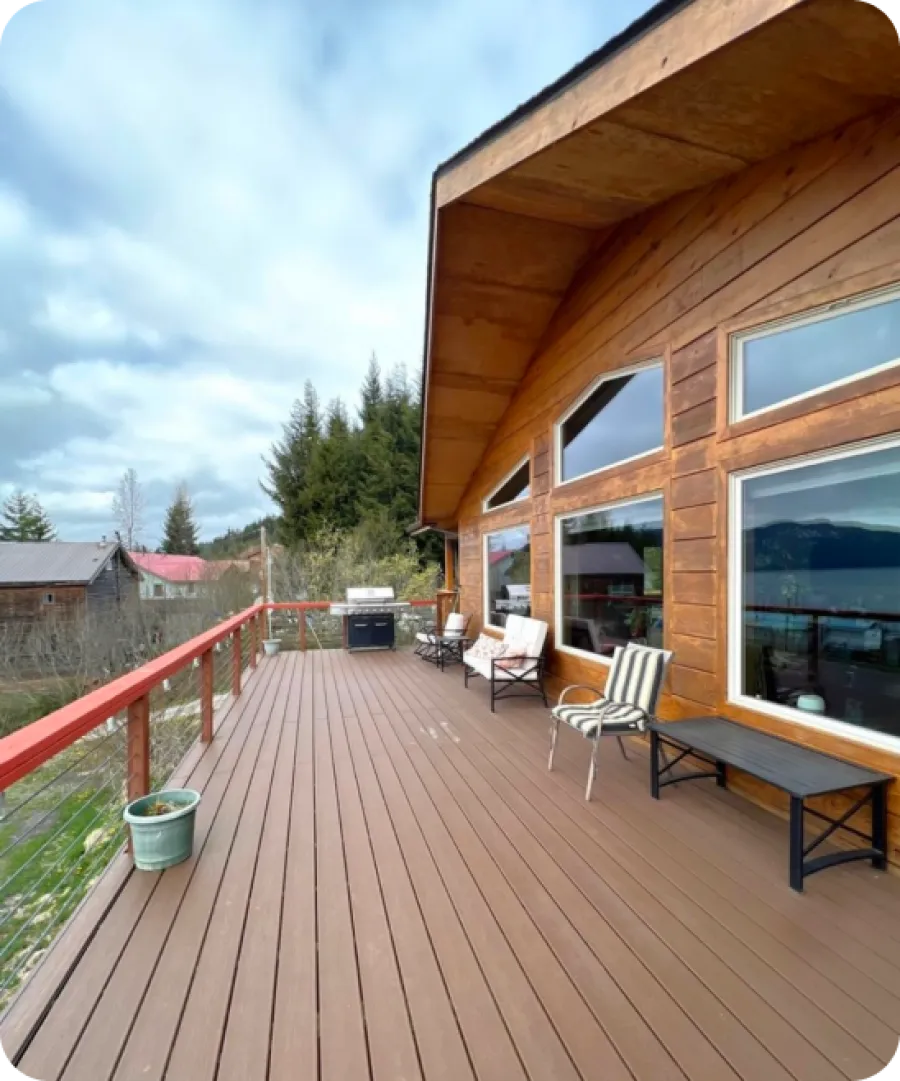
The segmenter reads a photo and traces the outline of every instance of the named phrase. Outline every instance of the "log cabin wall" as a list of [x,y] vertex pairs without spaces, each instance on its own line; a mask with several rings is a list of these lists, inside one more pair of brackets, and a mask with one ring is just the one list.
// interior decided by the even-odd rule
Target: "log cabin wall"
[[[533,614],[554,628],[554,519],[560,513],[661,491],[665,501],[664,634],[675,656],[661,713],[670,718],[720,713],[826,751],[900,775],[900,757],[811,728],[736,707],[727,702],[727,478],[732,471],[900,431],[900,369],[892,368],[733,425],[728,422],[727,401],[729,333],[900,280],[900,108],[872,115],[710,187],[684,195],[623,225],[579,272],[559,308],[459,506],[461,608],[483,622],[483,535],[506,525],[531,524]],[[666,446],[662,452],[559,487],[553,487],[553,424],[598,376],[660,355],[666,359]],[[533,462],[531,498],[485,515],[482,500],[526,452]],[[550,666],[557,683],[603,683],[605,664],[551,649]],[[732,784],[760,802],[782,808],[778,794],[747,777],[733,776]],[[890,794],[892,859],[900,866],[900,787]]]

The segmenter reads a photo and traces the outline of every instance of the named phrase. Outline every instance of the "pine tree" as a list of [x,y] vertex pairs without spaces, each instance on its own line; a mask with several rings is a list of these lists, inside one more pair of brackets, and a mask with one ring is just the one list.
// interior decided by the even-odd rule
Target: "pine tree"
[[378,422],[381,407],[384,397],[380,367],[374,351],[370,358],[369,364],[361,391],[361,398],[360,419],[364,429]]
[[315,510],[311,496],[310,479],[313,456],[322,438],[320,408],[317,394],[311,382],[306,380],[303,399],[295,401],[289,422],[284,426],[282,438],[273,446],[270,459],[265,460],[268,473],[268,483],[263,483],[262,488],[280,508],[282,517],[280,536],[288,543],[295,543],[311,535],[310,519]]
[[35,495],[30,496],[18,489],[4,503],[1,516],[3,523],[0,527],[0,541],[19,541],[48,542],[54,540],[56,536],[54,526]]
[[164,525],[164,537],[161,550],[164,554],[199,555],[198,534],[191,498],[185,484],[181,484],[177,488],[172,502],[167,510]]

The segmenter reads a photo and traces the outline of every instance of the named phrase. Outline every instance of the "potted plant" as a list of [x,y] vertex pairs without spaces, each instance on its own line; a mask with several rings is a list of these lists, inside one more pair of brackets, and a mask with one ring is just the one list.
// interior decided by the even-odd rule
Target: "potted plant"
[[196,810],[202,796],[195,791],[186,789],[172,789],[150,794],[129,803],[124,812],[124,819],[130,828],[134,861],[137,869],[159,871],[189,859],[192,852]]

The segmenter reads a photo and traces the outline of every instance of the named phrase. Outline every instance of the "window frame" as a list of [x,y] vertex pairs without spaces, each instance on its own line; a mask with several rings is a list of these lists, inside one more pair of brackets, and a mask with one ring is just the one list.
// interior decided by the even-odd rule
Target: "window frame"
[[[553,477],[554,487],[564,487],[644,459],[666,450],[666,423],[668,387],[667,355],[661,354],[618,369],[605,372],[592,381],[587,387],[555,422],[553,428]],[[663,392],[662,441],[658,446],[568,479],[563,480],[563,451],[562,434],[564,425],[572,416],[604,383],[640,373],[658,367],[663,375]]]
[[662,504],[663,538],[663,557],[664,561],[662,602],[663,608],[663,634],[665,643],[667,634],[665,574],[666,544],[666,522],[667,508],[665,491],[661,489],[651,492],[564,512],[557,515],[554,522],[554,647],[557,651],[589,661],[596,662],[608,669],[612,663],[612,658],[593,653],[564,643],[562,631],[563,610],[562,545],[563,522],[571,519],[602,511],[606,511],[659,500]]
[[490,501],[515,475],[525,464],[531,465],[531,455],[527,454],[518,461],[489,492],[482,500],[482,514],[491,514],[497,511],[522,504],[531,497],[531,488],[533,481],[532,471],[529,467],[529,494],[507,502],[492,507],[488,505]]
[[900,434],[853,442],[839,447],[748,468],[728,474],[727,596],[726,695],[728,704],[749,712],[760,714],[894,754],[900,753],[900,737],[866,728],[823,715],[814,714],[747,695],[742,691],[744,642],[741,629],[743,609],[742,508],[743,485],[746,481],[794,471],[805,466],[849,459],[882,450],[900,449]]
[[866,369],[858,373],[825,383],[808,390],[755,410],[745,412],[743,408],[744,386],[744,347],[747,342],[773,336],[783,331],[816,324],[844,314],[865,310],[893,300],[900,300],[900,281],[889,285],[844,297],[752,326],[732,331],[729,336],[727,349],[728,365],[728,424],[736,424],[756,418],[838,388],[846,387],[884,372],[900,367],[900,353],[895,359]]
[[[531,519],[519,522],[484,532],[482,536],[482,575],[483,579],[482,596],[482,621],[483,628],[505,635],[505,628],[489,623],[490,604],[489,597],[490,586],[488,560],[488,542],[490,537],[520,529],[528,529],[530,548],[532,537],[531,530],[532,528]],[[533,576],[533,553],[530,549],[529,556],[529,588],[531,588]]]

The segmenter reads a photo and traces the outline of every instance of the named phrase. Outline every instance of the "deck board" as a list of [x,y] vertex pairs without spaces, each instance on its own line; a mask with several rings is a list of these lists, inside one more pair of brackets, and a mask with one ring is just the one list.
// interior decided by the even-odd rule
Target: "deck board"
[[159,876],[110,870],[1,1024],[0,1034],[21,1070],[44,1081],[236,1081],[240,1078],[309,1081],[522,1081],[550,1077],[575,1081],[852,1081],[878,1073],[896,1051],[900,996],[900,881],[860,866],[817,875],[800,897],[785,886],[786,825],[729,793],[694,787],[669,791],[659,804],[649,799],[647,758],[638,746],[627,763],[605,746],[593,802],[582,800],[588,746],[575,733],[563,732],[553,773],[546,771],[547,713],[538,702],[509,700],[490,714],[484,685],[465,690],[458,669],[440,673],[408,654],[349,655],[335,651],[266,658],[238,701],[219,719],[213,744],[192,750],[179,775],[203,792],[194,859]]

